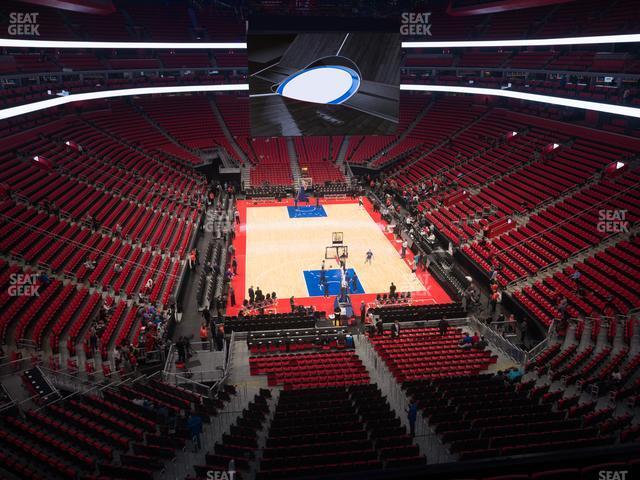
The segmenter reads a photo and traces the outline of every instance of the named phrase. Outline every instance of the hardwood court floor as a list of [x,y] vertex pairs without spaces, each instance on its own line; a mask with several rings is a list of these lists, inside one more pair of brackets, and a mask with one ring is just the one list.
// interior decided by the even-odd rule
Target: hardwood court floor
[[[332,245],[332,232],[341,231],[344,235],[344,243],[349,249],[348,267],[354,269],[366,294],[352,295],[354,306],[362,300],[369,302],[379,293],[388,292],[390,283],[394,282],[399,292],[410,291],[416,293],[429,303],[445,303],[450,301],[449,297],[430,274],[422,272],[417,275],[411,272],[410,264],[412,256],[402,259],[399,253],[401,244],[384,231],[386,224],[372,209],[368,201],[363,209],[350,200],[323,201],[326,217],[300,218],[290,218],[286,206],[291,205],[291,201],[255,205],[247,201],[239,201],[240,220],[234,244],[238,263],[238,274],[233,281],[237,303],[241,303],[249,286],[260,287],[264,293],[275,291],[284,304],[277,311],[287,311],[289,297],[294,296],[297,304],[316,304],[326,302],[322,297],[310,298],[304,276],[304,270],[319,270],[325,255],[325,248]],[[369,248],[374,254],[372,264],[365,264],[366,253]],[[326,260],[325,269],[337,268],[336,260]]]

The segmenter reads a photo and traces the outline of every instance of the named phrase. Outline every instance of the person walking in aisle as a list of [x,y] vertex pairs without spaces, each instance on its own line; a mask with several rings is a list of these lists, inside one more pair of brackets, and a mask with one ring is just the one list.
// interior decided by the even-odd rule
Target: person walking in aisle
[[406,411],[409,424],[410,428],[410,434],[413,438],[415,435],[415,428],[417,417],[417,412],[418,408],[417,403],[412,398]]

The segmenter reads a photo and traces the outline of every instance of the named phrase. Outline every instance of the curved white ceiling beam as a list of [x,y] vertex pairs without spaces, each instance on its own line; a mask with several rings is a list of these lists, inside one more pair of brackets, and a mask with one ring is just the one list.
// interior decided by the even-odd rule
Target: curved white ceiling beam
[[493,47],[516,46],[550,46],[573,45],[607,44],[616,43],[633,43],[640,42],[640,34],[629,34],[625,35],[590,36],[580,37],[571,37],[540,39],[523,39],[501,40],[473,41],[410,41],[402,42],[402,48],[454,48],[477,47]]
[[100,91],[58,96],[54,98],[0,110],[0,120],[14,117],[20,115],[34,112],[40,110],[59,106],[78,101],[85,101],[116,97],[140,95],[170,93],[207,92],[234,91],[249,90],[249,84],[226,84],[224,85],[204,85],[182,86],[152,87],[147,87]]
[[61,41],[39,40],[13,39],[0,38],[0,47],[39,48],[51,48],[62,49],[66,48],[75,49],[167,49],[171,50],[184,49],[247,49],[247,42],[209,42],[195,43],[165,42],[105,42],[83,41]]
[[[0,110],[0,120],[10,118],[48,108],[55,107],[74,102],[125,96],[170,93],[243,91],[248,91],[248,84],[227,84],[220,85],[169,86],[165,87],[148,87],[101,91],[76,94],[54,98]],[[602,103],[551,96],[508,90],[457,86],[401,84],[400,90],[415,91],[473,94],[498,96],[557,105],[625,116],[640,118],[640,108],[636,108]]]
[[536,94],[510,90],[505,90],[489,88],[483,88],[441,85],[425,85],[401,84],[399,89],[404,90],[435,92],[459,93],[497,96],[550,104],[594,111],[619,115],[640,118],[640,108],[636,108],[581,100]]

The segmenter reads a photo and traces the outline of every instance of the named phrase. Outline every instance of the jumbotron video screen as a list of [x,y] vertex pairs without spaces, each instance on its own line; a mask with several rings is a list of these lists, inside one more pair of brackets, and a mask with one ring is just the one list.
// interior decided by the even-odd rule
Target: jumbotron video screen
[[[357,30],[367,26],[361,23],[356,27],[324,17],[321,22],[310,24],[307,20],[305,31],[301,31],[301,25],[277,25],[277,29],[269,30],[270,24],[262,19],[255,21],[259,28],[253,29],[249,21],[248,48],[251,133],[255,136],[346,135],[387,135],[396,133],[399,115],[400,41],[398,30],[378,31]],[[322,31],[318,28],[352,26],[354,29]]]

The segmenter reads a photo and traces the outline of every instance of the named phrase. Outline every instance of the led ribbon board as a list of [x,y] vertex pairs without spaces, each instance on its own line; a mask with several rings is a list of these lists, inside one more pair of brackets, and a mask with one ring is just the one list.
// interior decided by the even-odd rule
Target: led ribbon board
[[[164,49],[172,50],[187,49],[247,49],[247,42],[205,42],[199,43],[187,42],[183,43],[177,42],[102,42],[35,40],[0,38],[0,47],[75,49]],[[402,48],[447,48],[525,46],[549,46],[572,45],[607,44],[616,43],[633,43],[640,42],[640,34],[627,34],[624,35],[588,36],[582,37],[566,37],[543,39],[522,39],[479,41],[410,41],[402,42]]]
[[[247,91],[249,88],[248,84],[227,84],[225,85],[179,86],[171,87],[148,87],[83,93],[59,97],[0,110],[0,120],[17,116],[78,101],[83,101],[116,97],[151,94],[229,91]],[[434,85],[400,84],[400,90],[491,95],[552,104],[562,106],[596,111],[630,117],[640,118],[640,108],[622,106],[536,94],[515,91],[484,88]]]
[[636,108],[588,101],[536,94],[532,94],[518,91],[484,88],[454,86],[438,85],[427,85],[401,84],[399,89],[404,90],[455,93],[459,93],[498,96],[551,104],[581,109],[590,110],[619,115],[640,118],[640,109]]
[[402,42],[402,48],[454,48],[493,47],[516,46],[550,46],[573,45],[609,44],[618,43],[633,43],[640,42],[640,34],[630,34],[626,35],[589,36],[581,37],[571,37],[540,39],[523,39],[480,41],[412,41]]
[[16,116],[33,112],[48,108],[56,107],[78,101],[84,101],[126,96],[131,96],[152,94],[175,93],[206,92],[231,91],[239,91],[248,90],[248,84],[226,84],[224,85],[204,85],[182,86],[152,87],[147,87],[113,90],[99,91],[67,95],[27,104],[0,110],[0,120],[11,118]]

